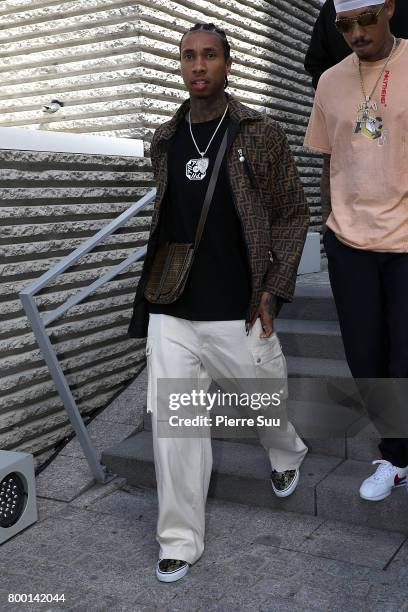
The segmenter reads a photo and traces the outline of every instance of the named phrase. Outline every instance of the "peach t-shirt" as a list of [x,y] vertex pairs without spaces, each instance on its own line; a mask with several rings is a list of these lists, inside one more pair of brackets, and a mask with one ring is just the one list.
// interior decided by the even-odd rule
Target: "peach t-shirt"
[[[320,79],[316,93],[314,104],[304,142],[305,147],[324,153],[331,154],[330,177],[332,211],[326,223],[340,240],[352,247],[375,251],[398,252],[408,252],[408,40],[401,40],[377,86],[371,98],[378,106],[370,111],[372,121],[366,122],[357,111],[363,101],[357,57],[354,53],[325,72]],[[371,93],[385,60],[374,62],[362,62],[362,70],[365,92]]]

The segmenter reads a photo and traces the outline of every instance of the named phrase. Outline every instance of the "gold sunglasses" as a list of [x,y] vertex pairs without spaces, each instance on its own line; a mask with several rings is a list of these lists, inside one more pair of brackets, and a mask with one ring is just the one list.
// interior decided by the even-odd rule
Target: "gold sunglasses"
[[350,32],[353,28],[356,23],[361,27],[366,27],[378,24],[378,18],[381,13],[387,4],[383,4],[383,5],[377,13],[371,12],[362,13],[355,18],[341,17],[336,17],[335,21],[335,25],[338,31],[343,34]]

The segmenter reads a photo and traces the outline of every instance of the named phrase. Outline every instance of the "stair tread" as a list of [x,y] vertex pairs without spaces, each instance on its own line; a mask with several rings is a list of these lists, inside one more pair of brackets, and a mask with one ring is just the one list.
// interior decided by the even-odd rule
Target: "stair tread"
[[299,319],[277,318],[275,322],[276,330],[277,332],[299,334],[308,334],[341,336],[340,328],[337,321],[304,320]]
[[[213,455],[213,471],[241,477],[248,477],[263,480],[269,480],[270,468],[265,450],[259,445],[252,445],[224,440],[212,439]],[[153,462],[152,433],[147,431],[141,431],[111,448],[104,451],[104,456],[112,455],[121,456],[127,459],[134,457],[147,462]],[[304,476],[315,484],[320,480],[321,472],[325,470],[328,465],[331,470],[341,462],[341,458],[309,453],[305,460],[306,471],[308,474]]]
[[336,321],[338,318],[337,312],[330,285],[329,284],[319,285],[304,285],[297,283],[295,290],[294,297],[292,302],[283,304],[282,310],[280,316],[294,319],[313,320],[323,320]]
[[[332,520],[337,520],[395,531],[408,531],[408,515],[406,511],[407,491],[402,487],[380,503],[369,502],[361,499],[358,493],[362,480],[374,472],[370,461],[345,460],[338,457],[327,456],[309,452],[302,465],[300,482],[295,493],[287,498],[279,499],[271,493],[270,480],[270,467],[267,455],[262,447],[223,440],[213,440],[213,470],[209,495],[228,501],[304,513]],[[145,486],[155,486],[152,437],[151,432],[141,431],[102,453],[102,461],[114,472],[127,478],[130,484]]]
[[[376,456],[379,437],[372,425],[367,425],[365,418],[361,422],[361,428],[355,426],[360,422],[359,412],[351,407],[344,406],[306,399],[297,400],[289,398],[287,406],[289,418],[297,431],[315,453],[319,454],[365,461],[369,461]],[[214,439],[223,439],[228,441],[256,445],[260,444],[256,433],[247,429],[243,432],[235,430],[223,430],[216,435]],[[144,431],[151,431],[151,415],[145,412],[144,419]],[[325,419],[327,415],[331,416],[329,420]],[[212,412],[217,415],[217,409]]]
[[330,284],[315,284],[317,285],[309,284],[297,284],[295,289],[294,298],[295,300],[297,297],[301,298],[320,299],[324,299],[333,300],[333,295],[332,290]]
[[358,493],[362,481],[373,473],[375,469],[371,462],[348,459],[344,461],[333,470],[328,477],[321,481],[316,487],[317,505],[317,514],[323,518],[328,518],[341,521],[365,525],[369,527],[381,528],[393,531],[408,532],[407,491],[406,486],[402,486],[396,489],[385,499],[378,502],[369,501],[361,499]]
[[288,366],[289,375],[294,375],[298,376],[322,378],[327,376],[330,377],[350,378],[351,374],[348,366],[345,360],[303,357],[294,357],[285,355]]
[[[213,457],[213,471],[221,471],[228,474],[259,479],[269,479],[270,469],[265,451],[261,445],[244,444],[234,441],[212,439]],[[122,457],[126,459],[136,458],[147,462],[153,462],[152,432],[143,430],[127,438],[114,446],[103,451],[105,458],[109,456]],[[312,466],[317,469],[323,465],[328,466],[332,469],[336,468],[336,478],[342,478],[350,465],[366,470],[368,466],[372,469],[372,462],[331,457],[318,453],[309,452],[304,463],[305,471],[309,471]],[[307,477],[316,481],[316,475],[309,473]]]

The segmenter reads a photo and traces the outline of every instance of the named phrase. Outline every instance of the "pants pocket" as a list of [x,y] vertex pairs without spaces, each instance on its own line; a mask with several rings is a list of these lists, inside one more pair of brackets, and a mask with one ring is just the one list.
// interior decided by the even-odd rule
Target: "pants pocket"
[[251,331],[250,344],[250,349],[256,366],[263,366],[269,362],[283,355],[279,338],[275,332],[268,338],[260,338],[260,334],[262,333],[262,328],[260,319],[257,319]]
[[287,369],[286,360],[283,354],[279,339],[276,333],[273,333],[269,338],[263,339],[258,337],[251,350],[256,370],[258,371],[261,376],[272,378],[286,379],[287,375]]
[[268,395],[272,400],[269,406],[263,408],[261,414],[266,418],[275,419],[279,418],[282,424],[285,424],[287,420],[286,407],[286,401],[288,397],[287,368],[286,360],[282,351],[278,336],[274,333],[273,335],[265,339],[258,338],[251,351],[254,359],[256,381],[253,382],[253,392],[259,396]]

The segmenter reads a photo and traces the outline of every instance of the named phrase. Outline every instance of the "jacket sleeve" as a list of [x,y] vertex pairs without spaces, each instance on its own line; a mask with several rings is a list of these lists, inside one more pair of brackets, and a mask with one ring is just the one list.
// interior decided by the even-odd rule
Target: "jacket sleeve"
[[297,270],[302,253],[310,220],[309,209],[293,156],[285,134],[280,126],[275,123],[267,126],[268,149],[270,153],[272,198],[269,211],[270,241],[270,260],[267,271],[264,277],[262,289],[277,296],[279,302],[292,300],[295,287]]

